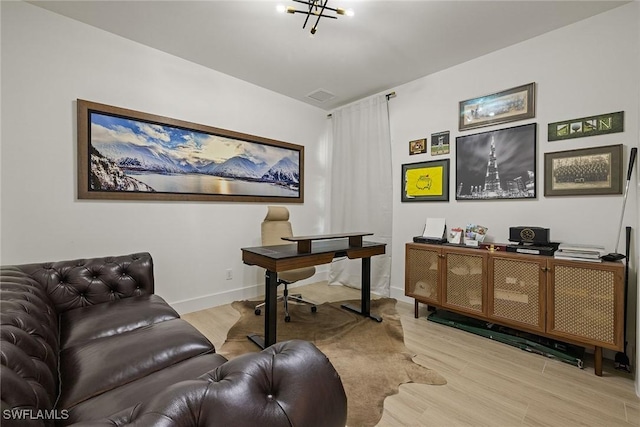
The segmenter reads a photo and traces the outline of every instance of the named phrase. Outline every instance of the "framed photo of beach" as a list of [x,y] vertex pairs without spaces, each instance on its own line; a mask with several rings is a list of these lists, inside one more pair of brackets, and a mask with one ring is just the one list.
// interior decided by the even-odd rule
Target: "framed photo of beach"
[[78,125],[78,199],[255,202],[304,203],[304,147],[289,143],[97,103],[78,99],[77,103]]

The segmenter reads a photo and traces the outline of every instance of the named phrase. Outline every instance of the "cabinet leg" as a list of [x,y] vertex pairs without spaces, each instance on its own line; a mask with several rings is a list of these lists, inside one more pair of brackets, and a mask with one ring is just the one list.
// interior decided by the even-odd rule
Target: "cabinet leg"
[[603,351],[602,347],[595,346],[594,357],[594,367],[595,375],[600,376],[602,376],[602,365]]
[[414,299],[414,318],[416,318],[416,320],[419,316],[419,303],[418,301]]

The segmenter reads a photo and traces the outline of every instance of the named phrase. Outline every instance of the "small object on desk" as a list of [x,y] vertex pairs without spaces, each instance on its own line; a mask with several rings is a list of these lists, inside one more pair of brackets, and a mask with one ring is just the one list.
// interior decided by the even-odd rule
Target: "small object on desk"
[[606,254],[605,248],[601,246],[577,244],[560,243],[554,255],[555,259],[563,259],[584,261],[593,262],[600,262],[602,261],[601,257]]
[[425,227],[423,233],[423,237],[428,239],[435,240],[442,240],[445,236],[446,226],[446,222],[444,218],[427,218],[426,220]]
[[558,247],[558,243],[549,242],[546,245],[529,243],[524,242],[520,242],[519,244],[506,245],[506,251],[524,254],[534,255],[553,256]]
[[432,244],[440,244],[445,243],[448,241],[445,239],[433,239],[427,238],[423,236],[416,236],[412,238],[415,243]]
[[538,227],[534,226],[518,226],[509,228],[509,241],[520,243],[532,243],[545,246],[550,242],[550,233],[549,228]]
[[487,227],[475,224],[467,224],[465,231],[464,240],[464,244],[468,246],[477,247],[479,246],[479,243],[483,242],[486,236],[488,229]]
[[462,244],[462,239],[464,230],[460,227],[456,227],[451,229],[448,234],[448,243],[458,244]]

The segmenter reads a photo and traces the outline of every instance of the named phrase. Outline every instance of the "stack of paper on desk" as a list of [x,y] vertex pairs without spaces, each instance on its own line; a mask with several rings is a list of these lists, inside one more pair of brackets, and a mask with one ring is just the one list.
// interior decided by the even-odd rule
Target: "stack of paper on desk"
[[601,262],[600,257],[607,253],[603,246],[587,245],[563,243],[559,245],[558,249],[554,254],[554,258],[561,259],[576,260],[592,262]]

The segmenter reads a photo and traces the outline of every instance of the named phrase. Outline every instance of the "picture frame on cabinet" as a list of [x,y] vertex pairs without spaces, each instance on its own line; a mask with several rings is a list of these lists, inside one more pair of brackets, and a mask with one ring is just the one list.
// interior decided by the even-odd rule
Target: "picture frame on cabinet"
[[412,163],[402,165],[402,191],[401,202],[408,202],[449,201],[449,159],[440,160]]
[[613,145],[544,153],[544,195],[548,197],[555,196],[576,196],[622,194],[623,186],[623,169],[622,164],[623,144]]
[[532,199],[536,197],[536,153],[537,123],[530,124],[456,137],[456,200]]
[[79,99],[77,103],[78,182],[78,199],[134,200],[141,201],[205,201],[300,203],[304,202],[304,146],[122,108]]
[[527,119],[535,117],[535,82],[487,95],[482,96],[459,102],[459,130],[461,131]]

